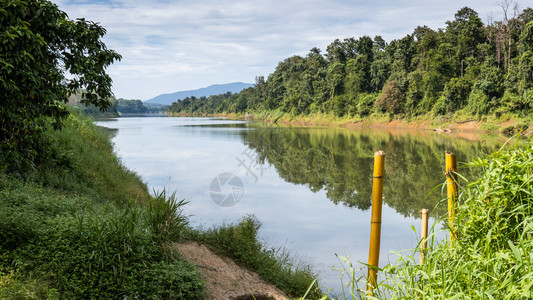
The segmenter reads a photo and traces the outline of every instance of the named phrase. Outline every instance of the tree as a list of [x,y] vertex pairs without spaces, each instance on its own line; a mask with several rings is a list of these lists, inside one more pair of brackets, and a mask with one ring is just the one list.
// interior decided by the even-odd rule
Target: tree
[[373,44],[373,50],[376,54],[377,53],[384,50],[386,46],[386,42],[385,41],[381,36],[378,35],[374,37]]
[[82,102],[86,105],[93,105],[104,110],[111,104],[108,98],[112,96],[111,87],[112,80],[104,71],[114,60],[120,60],[121,56],[112,50],[107,49],[101,38],[106,32],[104,28],[93,22],[84,19],[72,20],[54,4],[45,0],[22,1],[18,0],[1,0],[0,5],[0,136],[2,151],[17,152],[24,157],[31,158],[37,156],[38,144],[42,142],[38,137],[47,123],[47,118],[51,118],[56,128],[61,127],[61,122],[69,113],[64,104],[68,101],[69,95],[78,91],[84,89]]
[[382,93],[375,103],[375,106],[388,113],[394,114],[401,113],[402,107],[404,100],[404,96],[401,91],[401,90],[397,81],[391,80],[384,86]]
[[523,109],[528,110],[533,108],[533,21],[527,24],[520,38],[521,47],[520,48],[522,54],[520,58],[519,69],[519,91],[522,96]]
[[482,20],[478,16],[477,12],[468,7],[464,7],[455,14],[455,20],[446,22],[447,26],[446,31],[447,42],[454,45],[457,63],[459,63],[468,56],[473,57],[478,44],[482,43],[485,39]]
[[331,44],[327,46],[327,51],[326,56],[329,62],[332,63],[338,62],[344,64],[346,61],[346,57],[345,44],[338,39],[335,39]]

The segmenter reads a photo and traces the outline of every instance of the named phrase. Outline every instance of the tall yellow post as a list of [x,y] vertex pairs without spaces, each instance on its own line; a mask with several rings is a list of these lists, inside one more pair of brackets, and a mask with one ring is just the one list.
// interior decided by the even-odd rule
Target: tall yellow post
[[448,210],[448,216],[450,232],[450,243],[452,246],[457,236],[457,233],[455,229],[455,219],[457,207],[457,177],[455,173],[457,170],[456,156],[452,153],[447,151],[445,152],[446,164],[446,176],[447,188]]
[[379,264],[380,239],[381,229],[382,203],[384,172],[384,153],[381,151],[376,151],[374,158],[373,183],[372,203],[371,226],[368,268],[368,282],[367,291],[375,287],[376,287],[377,277],[377,268]]
[[420,256],[420,265],[423,265],[424,260],[426,255],[427,247],[428,226],[428,209],[423,209],[419,212],[421,212],[422,223],[421,234]]

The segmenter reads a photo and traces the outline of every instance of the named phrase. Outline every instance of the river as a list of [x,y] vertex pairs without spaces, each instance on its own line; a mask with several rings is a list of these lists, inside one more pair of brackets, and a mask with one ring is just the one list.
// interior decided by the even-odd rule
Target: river
[[[98,125],[112,129],[115,148],[124,165],[138,173],[151,189],[173,192],[189,201],[184,211],[194,227],[208,228],[225,223],[237,222],[246,215],[254,215],[262,224],[259,236],[268,247],[284,247],[298,261],[311,266],[318,274],[321,288],[339,294],[341,290],[341,269],[346,267],[335,254],[346,257],[357,267],[368,260],[373,155],[376,150],[383,150],[386,156],[385,163],[384,198],[380,267],[397,258],[390,252],[411,249],[417,245],[420,226],[419,210],[423,208],[430,208],[430,226],[446,211],[441,188],[437,186],[444,181],[444,150],[456,153],[461,173],[461,163],[491,152],[500,147],[504,140],[498,136],[455,135],[428,131],[322,128],[274,127],[252,122],[205,118],[132,117],[97,121]],[[473,176],[472,172],[466,172],[468,178]]]

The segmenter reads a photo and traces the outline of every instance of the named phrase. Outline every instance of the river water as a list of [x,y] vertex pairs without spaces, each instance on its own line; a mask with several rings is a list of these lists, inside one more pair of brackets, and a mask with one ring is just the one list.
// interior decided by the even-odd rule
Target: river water
[[421,208],[429,208],[432,223],[446,212],[442,191],[438,185],[444,182],[444,150],[456,153],[460,168],[469,178],[475,175],[461,168],[461,163],[494,151],[505,141],[499,137],[487,136],[439,134],[431,131],[319,128],[274,127],[252,122],[205,118],[132,117],[98,121],[98,125],[113,129],[115,149],[125,166],[139,174],[152,189],[173,192],[189,201],[185,211],[194,227],[208,228],[225,223],[233,223],[248,215],[254,215],[261,223],[260,238],[269,247],[287,249],[296,260],[309,265],[318,273],[320,286],[337,294],[342,291],[339,269],[347,268],[335,254],[348,258],[356,268],[368,260],[373,157],[376,150],[384,150],[385,156],[384,205],[383,209],[380,266],[396,260],[396,255],[390,252],[414,248],[419,240],[420,221],[419,212]]

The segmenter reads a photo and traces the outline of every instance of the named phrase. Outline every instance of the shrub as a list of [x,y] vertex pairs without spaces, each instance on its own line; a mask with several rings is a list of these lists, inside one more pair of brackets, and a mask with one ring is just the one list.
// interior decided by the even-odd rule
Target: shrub
[[452,78],[446,86],[443,92],[435,104],[433,108],[438,114],[442,114],[451,113],[463,107],[467,101],[470,90],[470,86],[467,81],[459,78]]
[[359,115],[363,117],[363,116],[367,116],[371,114],[376,100],[376,94],[368,94],[364,95],[359,95],[359,101],[357,105],[357,110]]
[[479,90],[474,88],[471,92],[469,96],[467,108],[466,109],[471,113],[477,115],[482,115],[488,113],[490,109],[490,101],[489,97]]

